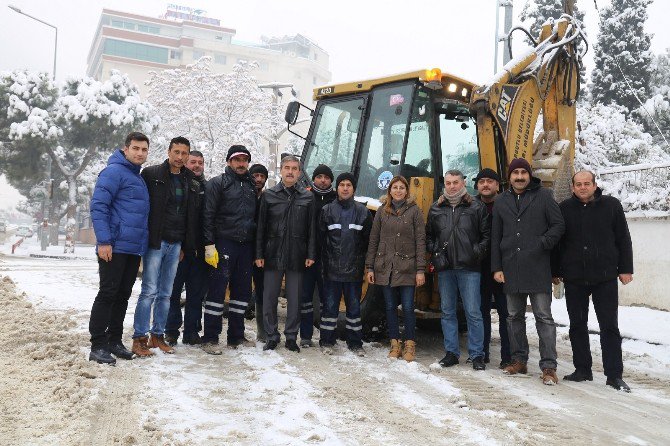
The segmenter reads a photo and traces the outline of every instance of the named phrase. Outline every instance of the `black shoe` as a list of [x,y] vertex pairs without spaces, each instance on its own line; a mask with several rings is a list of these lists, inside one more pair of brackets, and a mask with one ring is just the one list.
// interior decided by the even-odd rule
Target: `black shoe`
[[484,357],[480,356],[473,358],[472,363],[473,369],[477,371],[482,371],[486,369],[485,361]]
[[103,348],[98,348],[96,349],[92,349],[89,356],[89,361],[94,361],[100,364],[104,364],[115,365],[117,360],[113,357],[112,357],[109,351]]
[[250,305],[251,306],[248,306],[245,312],[244,316],[246,320],[253,320],[255,317],[255,307]]
[[198,345],[202,344],[202,342],[201,337],[197,334],[191,337],[183,337],[182,342],[183,344],[188,345]]
[[164,338],[165,343],[172,347],[176,346],[178,341],[178,336],[175,336],[166,334],[165,333]]
[[630,387],[620,378],[608,378],[606,381],[606,385],[612,387],[617,390],[620,390],[625,392],[630,393],[631,391]]
[[131,351],[127,349],[122,343],[115,343],[109,345],[109,352],[118,358],[129,360],[133,359],[134,355]]
[[487,355],[485,355],[484,358],[484,362],[485,364],[489,364],[490,362],[490,357]]
[[593,381],[593,376],[591,372],[584,372],[577,370],[576,369],[573,373],[564,376],[563,379],[567,381],[578,382],[589,381]]
[[442,360],[439,361],[439,364],[443,367],[448,367],[453,366],[459,363],[459,359],[455,354],[451,352],[447,352],[445,356]]
[[300,348],[295,340],[291,339],[293,340],[286,340],[285,344],[285,348],[291,351],[298,353],[300,352]]
[[275,350],[275,349],[278,345],[278,341],[272,340],[268,340],[265,344],[263,348],[264,351],[271,350]]

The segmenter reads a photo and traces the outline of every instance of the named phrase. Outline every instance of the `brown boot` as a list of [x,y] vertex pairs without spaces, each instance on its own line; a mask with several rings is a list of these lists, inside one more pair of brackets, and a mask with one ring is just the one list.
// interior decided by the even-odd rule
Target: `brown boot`
[[145,337],[133,338],[132,350],[133,353],[139,357],[147,357],[155,355],[150,351],[147,344],[149,338]]
[[391,349],[388,355],[388,358],[397,359],[401,356],[401,344],[399,339],[391,339]]
[[411,340],[406,340],[404,344],[404,347],[402,355],[403,359],[408,362],[411,362],[415,360],[416,352],[416,345],[415,341]]
[[556,385],[558,382],[558,378],[556,374],[556,370],[551,368],[544,368],[546,369],[542,369],[542,374],[541,379],[543,380],[543,384],[548,385]]
[[503,373],[510,375],[519,374],[526,374],[527,372],[527,365],[525,362],[517,361],[513,361],[512,363],[503,369]]
[[159,336],[152,334],[150,334],[148,345],[149,348],[159,348],[163,352],[167,354],[171,354],[175,353],[175,349],[168,345],[165,341],[163,335]]

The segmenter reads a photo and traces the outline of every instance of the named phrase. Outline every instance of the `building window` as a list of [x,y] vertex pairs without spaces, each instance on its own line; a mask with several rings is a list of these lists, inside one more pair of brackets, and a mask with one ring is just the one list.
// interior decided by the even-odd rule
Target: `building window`
[[266,61],[258,60],[257,62],[261,71],[269,71],[269,63]]
[[138,27],[138,31],[146,33],[148,33],[148,28],[150,28],[146,25],[143,25],[139,24]]
[[174,50],[170,50],[170,59],[174,59],[179,60],[181,59],[181,51]]
[[192,56],[193,60],[197,60],[196,61],[203,57],[204,57],[205,53],[203,51],[197,50],[193,50]]
[[125,29],[131,30],[135,30],[136,27],[134,23],[126,22],[123,23]]
[[114,19],[111,22],[112,27],[123,28],[123,21]]
[[159,63],[167,64],[168,58],[168,49],[159,47],[130,42],[111,39],[105,39],[103,54],[105,54]]
[[214,62],[217,64],[225,65],[226,63],[226,55],[218,53],[215,53],[214,56]]
[[160,28],[151,26],[148,27],[148,32],[154,34],[159,34],[160,32]]

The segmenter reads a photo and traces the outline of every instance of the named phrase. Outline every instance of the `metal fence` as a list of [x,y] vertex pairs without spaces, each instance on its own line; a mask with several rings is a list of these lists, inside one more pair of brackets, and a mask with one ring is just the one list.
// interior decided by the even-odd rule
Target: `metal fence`
[[670,162],[655,164],[639,164],[619,167],[603,170],[597,173],[598,183],[603,189],[605,193],[615,196],[621,200],[626,210],[654,210],[665,211],[670,210]]

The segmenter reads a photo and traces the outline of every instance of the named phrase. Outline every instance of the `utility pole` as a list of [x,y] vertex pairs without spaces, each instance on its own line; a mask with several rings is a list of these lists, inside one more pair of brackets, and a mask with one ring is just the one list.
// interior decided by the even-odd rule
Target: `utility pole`
[[[272,129],[272,132],[268,139],[269,147],[269,171],[273,172],[275,181],[278,175],[279,147],[279,137],[283,134],[285,130],[279,132],[275,129]],[[273,95],[272,100],[273,109],[276,110],[279,105],[280,99],[283,95],[281,89],[286,88],[290,88],[293,96],[296,96],[296,92],[293,88],[293,84],[287,83],[272,82],[270,83],[258,85],[259,88],[272,90]]]
[[[507,36],[512,27],[513,21],[513,0],[496,0],[496,13],[495,40],[494,63],[494,74],[498,72],[498,53],[500,44],[502,41],[504,47],[503,52],[503,65],[507,64],[511,59],[511,55],[509,49],[511,45],[511,37],[509,44]],[[499,25],[500,8],[504,8],[504,27],[503,34],[500,34]]]

